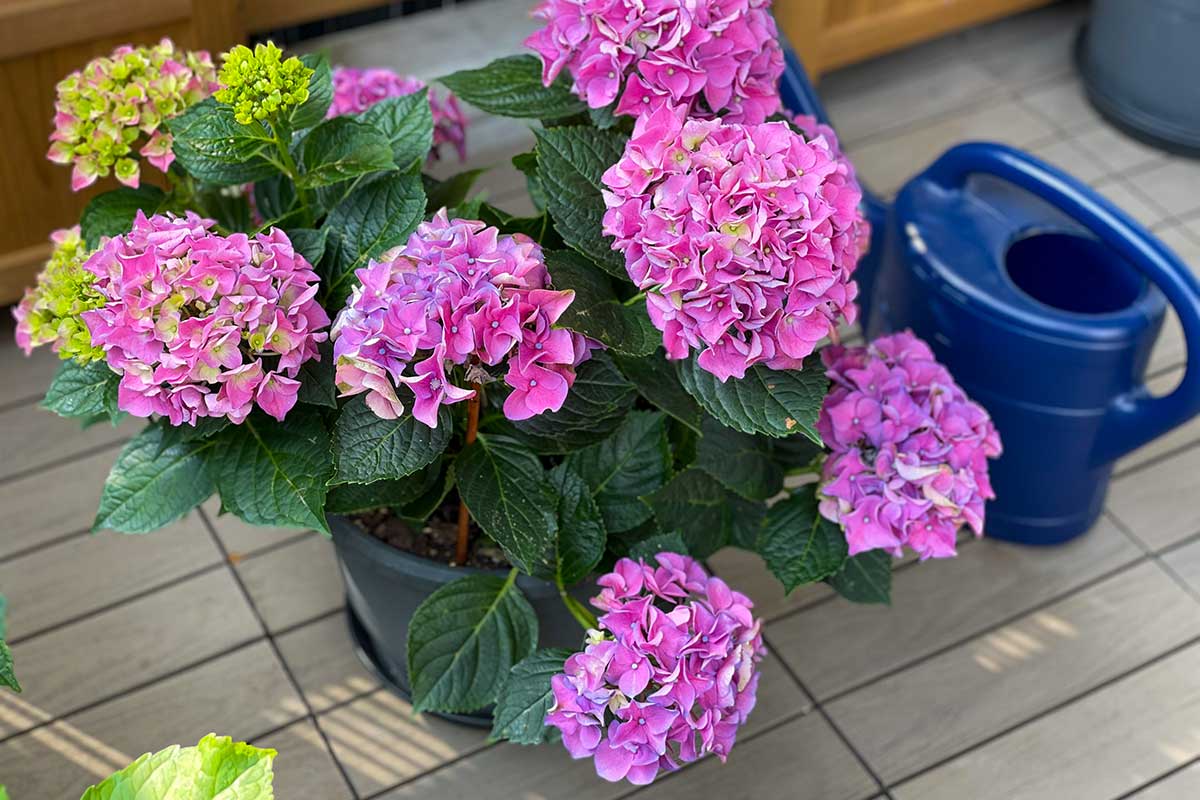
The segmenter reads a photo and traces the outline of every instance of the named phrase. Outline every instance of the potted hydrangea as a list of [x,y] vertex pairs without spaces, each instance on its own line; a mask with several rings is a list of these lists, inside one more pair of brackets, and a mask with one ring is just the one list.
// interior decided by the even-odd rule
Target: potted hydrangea
[[[88,423],[133,415],[148,422],[118,457],[103,491],[95,527],[145,533],[172,522],[216,492],[223,510],[253,524],[310,528],[333,535],[345,579],[352,627],[373,666],[420,710],[487,721],[496,737],[534,744],[556,731],[574,758],[593,757],[600,777],[641,783],[711,752],[724,759],[754,703],[763,638],[749,598],[707,573],[701,560],[727,545],[757,551],[787,589],[823,580],[851,601],[887,602],[892,560],[909,547],[924,559],[951,556],[962,524],[982,532],[988,461],[1001,447],[992,424],[919,340],[904,332],[861,347],[821,346],[856,317],[854,269],[869,238],[854,172],[829,129],[783,115],[776,86],[784,65],[767,3],[616,3],[593,15],[580,0],[549,0],[534,13],[547,24],[527,42],[536,52],[445,77],[441,84],[482,111],[537,121],[535,149],[515,156],[537,213],[517,217],[471,194],[472,172],[439,182],[421,173],[437,145],[463,143],[457,100],[430,101],[427,88],[380,71],[333,71],[321,57],[289,58],[271,45],[231,50],[215,74],[206,55],[126,47],[63,82],[52,153],[88,178],[113,170],[128,185],[95,197],[16,312],[21,345],[52,344],[64,359],[45,406]],[[164,172],[164,188],[138,183],[138,154]]]

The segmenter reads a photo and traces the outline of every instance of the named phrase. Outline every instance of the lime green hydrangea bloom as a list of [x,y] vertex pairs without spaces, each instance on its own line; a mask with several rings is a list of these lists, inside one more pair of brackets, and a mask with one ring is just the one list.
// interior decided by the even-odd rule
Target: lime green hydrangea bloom
[[246,126],[255,121],[269,121],[282,112],[304,103],[309,97],[308,86],[313,70],[307,67],[295,56],[282,60],[282,51],[271,42],[257,45],[253,51],[244,45],[238,45],[223,56],[224,62],[219,75],[223,88],[214,94],[217,100],[233,107],[237,121]]
[[83,266],[89,254],[77,227],[56,231],[52,236],[55,246],[51,256],[38,278],[35,286],[26,290],[24,297],[13,312],[16,322],[16,342],[28,356],[36,346],[51,344],[62,360],[73,358],[81,365],[103,358],[105,352],[92,344],[90,332],[80,316],[83,312],[102,307],[106,300],[94,286],[95,276]]

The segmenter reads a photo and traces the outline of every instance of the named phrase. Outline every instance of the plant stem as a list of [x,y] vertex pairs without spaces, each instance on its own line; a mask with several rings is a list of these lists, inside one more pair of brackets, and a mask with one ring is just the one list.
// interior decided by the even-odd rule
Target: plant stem
[[300,173],[297,165],[289,150],[288,144],[281,132],[279,124],[271,124],[271,130],[284,172],[296,187],[297,195],[306,218],[306,224],[312,224],[313,220],[307,190],[300,185]]
[[[465,501],[460,497],[455,563],[461,566],[466,564],[468,554],[470,517]],[[479,383],[473,383],[474,395],[468,399],[468,422],[464,447],[469,446],[476,441],[479,423],[482,387]]]
[[568,593],[560,577],[556,576],[556,584],[562,601],[570,613],[581,625],[585,631],[597,629],[599,624],[594,614]]

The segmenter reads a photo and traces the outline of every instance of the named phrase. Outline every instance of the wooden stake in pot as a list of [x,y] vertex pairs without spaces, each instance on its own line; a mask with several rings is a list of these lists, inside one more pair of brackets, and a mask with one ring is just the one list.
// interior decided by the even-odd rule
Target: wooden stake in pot
[[[455,562],[458,566],[465,566],[468,557],[470,515],[466,505],[460,496]],[[469,446],[476,441],[479,421],[482,386],[478,383],[473,383],[474,395],[468,399],[468,419],[466,436],[464,446]]]

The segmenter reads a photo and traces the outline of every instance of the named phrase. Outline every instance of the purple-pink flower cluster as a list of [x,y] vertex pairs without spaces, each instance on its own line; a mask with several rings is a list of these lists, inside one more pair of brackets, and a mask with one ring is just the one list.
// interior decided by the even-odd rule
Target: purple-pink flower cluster
[[480,221],[450,220],[445,209],[418,227],[406,244],[356,272],[359,283],[333,326],[337,386],[344,397],[365,392],[367,405],[381,418],[396,418],[405,411],[395,389],[404,384],[413,394],[413,416],[430,427],[436,427],[438,407],[472,397],[475,390],[456,385],[455,380],[476,383],[488,377],[483,368],[509,361],[504,379],[511,389],[502,409],[509,419],[518,420],[561,408],[575,377],[575,367],[588,358],[592,345],[583,335],[553,326],[575,297],[572,290],[552,290],[540,246],[526,235],[506,235]]
[[824,401],[816,427],[831,452],[823,466],[820,509],[823,516],[843,526],[851,554],[881,548],[899,557],[906,545],[924,558],[954,557],[957,530],[965,523],[982,535],[985,501],[995,496],[989,481],[987,460],[1001,455],[1000,438],[986,411],[968,398],[924,342],[907,331],[877,339],[868,346],[826,348],[821,354],[833,386]]
[[554,702],[545,722],[560,729],[564,744],[574,759],[593,757],[598,775],[611,782],[626,779],[635,784],[649,784],[661,770],[671,770],[711,752],[724,761],[735,741],[737,732],[754,707],[758,680],[757,663],[765,653],[759,622],[752,614],[753,603],[717,577],[710,577],[696,561],[683,555],[660,553],[655,566],[622,558],[598,583],[603,588],[593,604],[605,613],[599,618],[600,631],[591,631],[586,649],[567,658],[563,672],[551,678]]
[[857,284],[850,278],[869,239],[869,227],[858,207],[862,193],[849,163],[822,134],[808,141],[783,122],[748,125],[688,119],[666,108],[639,120],[620,160],[603,174],[605,203],[604,232],[615,239],[613,248],[624,252],[628,276],[646,293],[647,313],[661,332],[668,359],[681,359],[697,349],[699,366],[723,380],[741,376],[757,362],[773,369],[796,369],[841,319],[855,320]]
[[728,121],[761,122],[781,108],[777,83],[785,65],[769,0],[714,0],[696,3],[676,0],[545,0],[533,13],[547,24],[524,42],[542,57],[544,83],[549,86],[565,67],[573,80],[573,91],[592,108],[606,107],[619,98],[615,113],[641,116],[667,106],[682,108],[688,116],[710,118],[723,114]]
[[[427,86],[424,82],[414,77],[407,77],[385,68],[371,68],[363,69],[341,66],[333,70],[333,101],[326,116],[330,117],[361,113],[384,99],[412,94]],[[443,96],[431,89],[428,94],[434,125],[434,137],[429,159],[438,160],[441,146],[449,143],[455,150],[461,162],[466,160],[466,118],[455,96],[448,92]]]
[[317,345],[326,339],[329,318],[315,299],[319,277],[278,228],[251,236],[240,232],[224,237],[210,230],[216,223],[192,213],[146,217],[139,210],[130,233],[108,239],[83,267],[96,276],[95,286],[106,299],[104,306],[81,314],[95,345],[103,348],[108,366],[122,375],[117,406],[138,418],[162,414],[172,425],[195,424],[200,417],[223,417],[240,424],[256,405],[280,421],[297,401],[300,366],[308,360],[320,358]]

